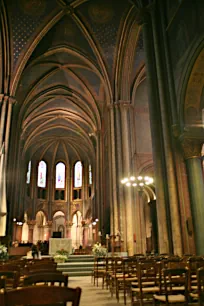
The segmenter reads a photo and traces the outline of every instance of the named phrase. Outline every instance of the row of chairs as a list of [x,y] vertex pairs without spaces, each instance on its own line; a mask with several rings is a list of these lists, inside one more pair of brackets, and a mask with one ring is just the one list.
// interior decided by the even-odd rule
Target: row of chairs
[[[127,293],[130,293],[132,305],[138,300],[142,306],[145,299],[154,299],[156,304],[157,299],[161,302],[165,300],[166,284],[170,285],[171,281],[164,281],[171,278],[172,282],[171,286],[175,287],[173,293],[174,297],[173,300],[180,298],[184,300],[188,297],[187,301],[194,301],[200,299],[201,292],[199,289],[197,272],[199,268],[204,267],[204,261],[202,257],[189,257],[181,258],[177,256],[173,257],[164,257],[166,258],[158,257],[138,257],[120,258],[114,257],[100,258],[96,258],[92,277],[94,284],[98,286],[98,280],[102,278],[102,288],[104,288],[104,284],[106,284],[106,289],[110,288],[111,295],[116,294],[117,301],[119,301],[119,295],[120,291],[123,291],[124,300],[124,304],[126,304]],[[172,292],[168,287],[168,293]],[[179,273],[176,278],[175,273]]]
[[81,292],[81,288],[68,288],[68,275],[63,275],[62,272],[57,271],[57,265],[51,260],[33,260],[31,261],[10,261],[0,266],[0,286],[3,290],[0,294],[0,305],[4,306],[29,305],[54,305],[59,303],[66,304],[66,302],[71,302],[73,306],[78,306],[80,301]]

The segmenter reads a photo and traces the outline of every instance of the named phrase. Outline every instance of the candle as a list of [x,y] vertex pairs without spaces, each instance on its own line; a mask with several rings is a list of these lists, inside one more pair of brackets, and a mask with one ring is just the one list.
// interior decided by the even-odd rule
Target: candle
[[109,234],[106,234],[106,239],[109,239]]
[[100,236],[102,235],[100,230],[98,233],[99,237]]

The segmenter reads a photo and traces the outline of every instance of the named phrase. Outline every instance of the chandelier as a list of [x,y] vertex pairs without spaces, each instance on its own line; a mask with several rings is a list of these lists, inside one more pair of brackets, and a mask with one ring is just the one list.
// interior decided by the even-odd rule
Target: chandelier
[[131,186],[139,188],[140,190],[144,188],[146,186],[144,185],[149,185],[153,183],[154,182],[153,178],[148,176],[143,176],[145,177],[141,176],[135,177],[136,176],[132,176],[128,177],[126,177],[120,181],[122,182],[121,183],[127,186],[127,187],[131,187]]

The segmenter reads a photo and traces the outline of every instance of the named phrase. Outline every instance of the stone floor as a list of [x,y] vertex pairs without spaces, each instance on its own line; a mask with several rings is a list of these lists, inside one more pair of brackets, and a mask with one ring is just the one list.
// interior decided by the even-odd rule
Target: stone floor
[[[103,289],[101,287],[101,282],[100,282],[98,287],[94,286],[91,282],[91,277],[89,276],[83,276],[81,277],[70,277],[69,280],[69,287],[73,287],[73,288],[78,286],[82,288],[82,294],[80,304],[80,306],[113,306],[124,305],[123,300],[123,296],[121,296],[119,304],[114,296],[112,299],[109,290]],[[129,298],[128,301],[127,306],[130,306],[131,302],[130,304]]]

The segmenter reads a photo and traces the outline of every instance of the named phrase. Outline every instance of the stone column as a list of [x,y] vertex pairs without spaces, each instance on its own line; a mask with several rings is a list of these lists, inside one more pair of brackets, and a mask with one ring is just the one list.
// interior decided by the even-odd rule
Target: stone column
[[28,240],[31,244],[33,241],[33,232],[34,226],[36,223],[36,221],[35,220],[32,220],[28,221],[29,232],[28,236]]
[[89,239],[88,234],[89,226],[86,224],[83,226],[83,246],[86,247],[88,246],[88,237]]
[[45,240],[49,241],[49,237],[50,239],[52,236],[52,223],[54,222],[50,221],[47,221],[47,223],[44,230],[46,237],[45,235]]
[[103,199],[102,180],[102,172],[103,170],[101,166],[102,152],[102,133],[101,131],[97,131],[96,136],[97,143],[96,150],[96,192],[97,201],[96,199],[97,207],[97,211],[95,217],[97,217],[99,220],[99,229],[102,230],[103,222]]
[[70,238],[71,240],[71,233],[72,225],[72,221],[66,221],[66,238]]
[[166,77],[166,67],[163,58],[163,49],[161,46],[159,34],[158,29],[158,17],[156,14],[156,6],[151,10],[152,22],[153,33],[154,49],[155,58],[156,66],[155,64],[157,74],[155,74],[155,79],[157,79],[159,97],[158,98],[160,104],[158,116],[162,117],[161,118],[162,131],[163,141],[166,173],[168,178],[167,182],[168,190],[168,195],[170,210],[172,235],[173,247],[174,254],[178,255],[182,255],[182,240],[180,220],[179,203],[177,185],[175,169],[175,165],[173,153],[172,148],[172,143],[170,127],[170,121],[168,117],[168,109],[169,95],[165,75]]
[[118,219],[118,214],[117,195],[117,187],[116,168],[116,159],[115,140],[115,129],[114,110],[114,106],[112,105],[110,105],[109,109],[110,129],[110,133],[111,153],[111,165],[110,163],[111,171],[111,185],[112,189],[110,194],[112,194],[112,209],[111,213],[113,218],[113,223],[111,227],[112,231],[113,231],[112,234],[118,233],[117,232],[119,228]]
[[204,255],[204,244],[203,240],[204,226],[204,182],[202,166],[201,161],[201,149],[203,141],[201,141],[194,139],[183,139],[182,143],[188,176],[189,189],[191,202],[191,207],[194,229],[194,234],[196,247],[196,251],[197,255]]
[[16,240],[18,240],[18,242],[21,242],[22,234],[22,225],[16,224]]
[[11,223],[13,224],[13,230],[12,234],[14,235],[12,235],[13,239],[11,240],[16,241],[17,225],[16,222]]
[[8,109],[7,114],[6,126],[5,139],[5,167],[7,163],[8,153],[9,142],[10,134],[11,117],[12,112],[12,108],[13,106],[16,102],[16,101],[13,97],[9,97]]
[[160,113],[157,87],[156,78],[157,76],[155,68],[155,58],[153,48],[154,48],[153,43],[152,28],[150,16],[147,11],[143,16],[143,33],[144,43],[146,58],[146,66],[148,86],[149,106],[150,121],[152,141],[152,145],[153,157],[155,173],[155,179],[157,202],[158,231],[159,235],[159,247],[160,253],[169,253],[170,249],[169,241],[169,237],[170,231],[168,231],[167,215],[167,211],[166,206],[168,203],[168,198],[165,192],[166,188],[165,183],[167,180],[165,173],[165,165],[163,148],[162,137],[162,132],[160,118],[158,118],[158,114]]
[[2,96],[1,99],[2,99],[1,103],[2,103],[1,111],[0,126],[0,149],[2,146],[4,136],[5,126],[5,118],[6,112],[7,102],[9,98],[8,96]]
[[123,177],[124,176],[123,169],[122,154],[121,129],[121,120],[119,103],[115,103],[115,117],[116,137],[116,152],[117,152],[116,156],[116,160],[117,166],[116,164],[117,176],[117,191],[118,211],[119,225],[119,229],[118,229],[121,235],[121,239],[123,240],[123,244],[126,245],[126,220],[125,213],[126,215],[124,200],[123,186],[120,181]]
[[[130,137],[130,129],[128,117],[131,106],[130,102],[128,102],[120,101],[121,119],[122,141],[122,148],[123,164],[124,176],[128,176],[132,175],[131,162],[131,158],[130,154],[131,150]],[[124,188],[125,201],[124,201],[126,221],[127,228],[126,229],[126,239],[128,255],[130,256],[134,254],[134,241],[133,232],[134,234],[133,227],[133,209],[132,192],[131,188]]]

